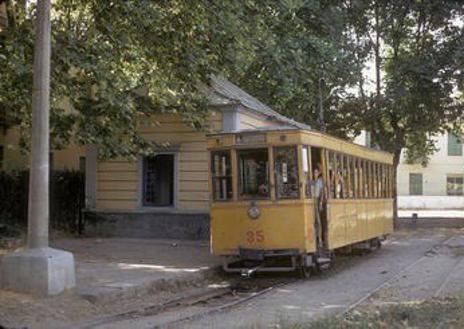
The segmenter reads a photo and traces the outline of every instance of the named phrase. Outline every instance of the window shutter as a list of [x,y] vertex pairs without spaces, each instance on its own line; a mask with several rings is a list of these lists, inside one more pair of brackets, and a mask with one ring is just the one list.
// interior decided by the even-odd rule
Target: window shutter
[[450,133],[448,133],[448,155],[451,156],[462,156],[462,146],[461,142],[458,138],[458,137]]
[[411,173],[409,177],[410,189],[410,195],[423,195],[423,181],[422,174]]

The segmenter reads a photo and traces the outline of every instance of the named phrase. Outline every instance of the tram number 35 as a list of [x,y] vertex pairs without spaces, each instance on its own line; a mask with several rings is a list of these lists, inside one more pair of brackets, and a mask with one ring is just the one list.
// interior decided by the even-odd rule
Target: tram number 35
[[264,234],[262,230],[258,230],[256,231],[248,231],[246,232],[246,236],[247,242],[251,244],[256,243],[260,243],[264,241]]

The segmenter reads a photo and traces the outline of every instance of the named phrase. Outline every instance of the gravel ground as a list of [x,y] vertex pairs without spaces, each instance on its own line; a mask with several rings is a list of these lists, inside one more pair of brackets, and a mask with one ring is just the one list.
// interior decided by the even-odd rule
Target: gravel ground
[[[373,305],[398,301],[420,299],[436,295],[443,296],[460,291],[464,288],[464,284],[460,279],[464,274],[464,241],[461,230],[436,230],[398,231],[384,245],[382,249],[363,256],[342,257],[331,270],[305,281],[300,281],[277,289],[227,312],[217,314],[189,323],[183,323],[177,328],[249,328],[253,326],[261,328],[272,327],[281,322],[296,322],[307,321],[326,314],[340,312],[391,278],[397,277],[363,303]],[[154,305],[180,295],[165,292],[154,295],[123,300],[109,304],[95,305],[72,294],[64,294],[58,297],[39,299],[8,292],[0,292],[0,325],[16,328],[71,328],[78,327],[76,323],[110,314],[117,314],[148,305]],[[156,320],[149,317],[143,317],[105,325],[104,328],[152,328],[156,326]],[[203,287],[193,287],[183,294],[201,291]],[[438,248],[433,247],[446,240],[446,243]]]
[[[453,240],[459,247],[444,246],[427,253],[433,247],[451,236],[461,236],[461,230],[434,230],[432,231],[400,232],[393,235],[392,239],[386,243],[382,249],[362,257],[356,257],[332,273],[324,274],[304,282],[298,282],[254,300],[230,312],[213,316],[191,323],[184,323],[178,328],[261,328],[274,327],[280,323],[306,322],[327,314],[342,312],[346,307],[359,300],[415,262],[417,263],[399,276],[399,280],[393,280],[392,284],[380,290],[373,299],[368,299],[365,303],[369,304],[378,301],[382,302],[423,298],[435,295],[445,281],[447,281],[441,289],[441,293],[457,292],[464,289],[464,282],[459,282],[455,279],[464,275],[464,269],[460,261],[463,256],[459,251],[462,239],[458,238]],[[147,328],[134,322],[125,324],[132,328]],[[450,283],[454,284],[453,289],[449,288]]]

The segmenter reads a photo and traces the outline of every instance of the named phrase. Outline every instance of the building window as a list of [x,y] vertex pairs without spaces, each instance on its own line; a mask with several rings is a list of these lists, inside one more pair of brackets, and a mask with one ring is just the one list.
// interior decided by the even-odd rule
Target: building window
[[463,191],[464,177],[461,175],[448,175],[447,178],[447,195],[454,196],[461,196],[463,195]]
[[174,154],[160,154],[158,155],[144,158],[143,167],[143,206],[160,207],[168,207],[174,205],[174,170],[175,163],[174,158],[175,158]]
[[412,195],[423,195],[423,175],[419,173],[411,173],[409,176],[409,190],[410,188],[409,194]]
[[269,171],[268,150],[264,148],[260,149],[241,150],[237,152],[239,175],[239,197],[243,199],[258,198],[269,198]]
[[450,133],[448,133],[448,156],[462,156],[462,144],[460,139],[456,136]]
[[216,151],[211,153],[212,184],[213,190],[213,200],[217,201],[224,200],[228,200],[232,199],[232,179],[231,168],[230,151]]
[[297,157],[297,147],[275,147],[274,152],[275,180],[276,197],[280,199],[295,199],[299,198],[298,166]]

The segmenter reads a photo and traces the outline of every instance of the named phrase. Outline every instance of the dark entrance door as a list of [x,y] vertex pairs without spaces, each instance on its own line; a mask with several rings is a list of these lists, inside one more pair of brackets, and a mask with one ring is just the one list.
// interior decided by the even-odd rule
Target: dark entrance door
[[152,157],[148,157],[144,159],[143,200],[144,206],[161,207],[168,207],[174,205],[174,154],[161,154]]

